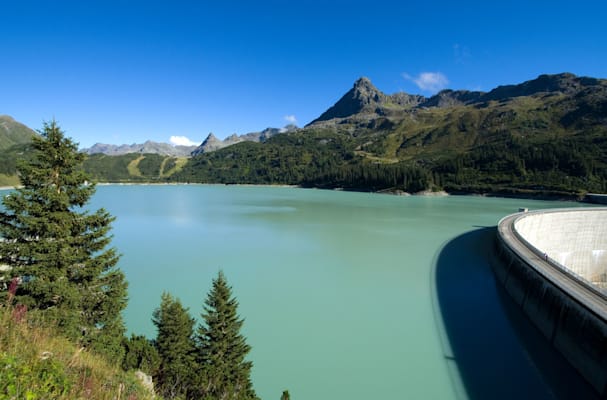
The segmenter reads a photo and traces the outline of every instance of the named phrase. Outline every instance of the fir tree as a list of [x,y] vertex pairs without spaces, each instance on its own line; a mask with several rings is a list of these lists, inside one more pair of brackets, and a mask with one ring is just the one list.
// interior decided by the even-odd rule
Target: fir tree
[[12,275],[23,279],[16,297],[19,302],[40,311],[42,315],[56,321],[60,329],[69,337],[80,340],[85,346],[95,348],[116,361],[122,357],[121,339],[125,328],[120,314],[127,302],[126,293],[127,285],[123,275],[115,266],[119,258],[114,248],[107,248],[111,240],[109,233],[114,218],[103,208],[91,213],[83,209],[96,190],[81,167],[86,155],[78,152],[77,144],[65,136],[55,121],[44,124],[40,137],[33,137],[31,160],[19,163],[18,170],[22,187],[2,199],[5,211],[0,213],[0,263],[10,265]]
[[195,347],[193,339],[194,319],[190,317],[188,309],[183,307],[180,301],[167,293],[162,294],[160,307],[153,312],[153,322],[157,328],[156,348],[160,357],[160,365],[155,379],[159,394],[167,399],[184,398],[192,398],[187,394],[194,389],[192,383],[193,373],[195,369]]
[[204,323],[198,326],[197,345],[198,362],[200,369],[200,383],[201,397],[212,399],[232,399],[245,400],[257,398],[253,389],[250,377],[252,362],[244,360],[251,348],[240,333],[243,322],[237,314],[238,301],[232,297],[231,288],[228,284],[223,273],[219,272],[217,279],[213,281],[212,288],[207,297],[202,315]]

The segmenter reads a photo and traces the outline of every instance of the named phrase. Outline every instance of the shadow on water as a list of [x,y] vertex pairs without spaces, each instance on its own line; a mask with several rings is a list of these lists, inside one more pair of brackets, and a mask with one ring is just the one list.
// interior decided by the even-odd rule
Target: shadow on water
[[439,322],[443,327],[445,361],[450,367],[454,381],[460,388],[461,395],[471,399],[511,399],[515,398],[552,399],[570,398],[585,399],[597,398],[593,391],[559,354],[552,349],[549,344],[499,285],[495,282],[490,262],[500,262],[495,257],[493,247],[496,227],[477,229],[461,235],[448,242],[442,249],[436,261],[435,270],[435,285]]

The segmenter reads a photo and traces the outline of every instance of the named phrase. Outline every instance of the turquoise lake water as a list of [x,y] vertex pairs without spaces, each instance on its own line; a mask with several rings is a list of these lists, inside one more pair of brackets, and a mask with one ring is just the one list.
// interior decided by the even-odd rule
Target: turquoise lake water
[[[155,337],[151,316],[164,290],[173,293],[198,317],[212,280],[222,268],[240,304],[239,311],[245,322],[243,330],[252,349],[254,387],[262,399],[279,399],[282,390],[289,389],[292,399],[430,399],[491,398],[552,398],[558,393],[526,346],[495,285],[489,264],[493,229],[499,219],[524,207],[532,209],[581,205],[576,203],[462,196],[436,197],[401,197],[375,194],[268,187],[183,185],[179,186],[99,186],[91,207],[104,207],[117,218],[113,225],[113,245],[123,254],[119,264],[129,280],[129,304],[124,316],[130,332]],[[558,365],[549,356],[545,364]]]

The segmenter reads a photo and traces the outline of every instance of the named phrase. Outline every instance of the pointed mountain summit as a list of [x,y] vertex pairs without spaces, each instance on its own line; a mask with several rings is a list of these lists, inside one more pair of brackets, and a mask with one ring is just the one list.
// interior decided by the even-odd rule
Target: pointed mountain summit
[[223,142],[216,137],[213,133],[209,133],[209,134],[206,138],[191,154],[193,156],[200,154],[217,150],[224,147]]
[[404,109],[414,107],[426,100],[423,96],[416,95],[412,95],[402,92],[391,95],[386,95],[374,86],[369,79],[365,77],[361,77],[356,81],[351,89],[336,103],[318,118],[310,123],[309,125],[319,122],[342,118],[346,118],[358,114],[365,114],[369,115],[378,114],[384,114],[386,110],[396,106]]
[[330,120],[336,118],[344,118],[365,111],[373,112],[377,105],[385,102],[386,95],[381,92],[373,85],[369,79],[365,77],[361,77],[355,82],[353,87],[336,103],[319,117],[311,123]]
[[284,133],[292,132],[298,129],[296,125],[290,124],[282,128],[275,128],[269,127],[259,132],[252,132],[242,135],[238,135],[235,133],[227,137],[223,140],[218,139],[213,133],[210,133],[206,139],[195,150],[191,152],[191,156],[194,156],[215,151],[242,142],[253,142],[262,143],[273,136]]

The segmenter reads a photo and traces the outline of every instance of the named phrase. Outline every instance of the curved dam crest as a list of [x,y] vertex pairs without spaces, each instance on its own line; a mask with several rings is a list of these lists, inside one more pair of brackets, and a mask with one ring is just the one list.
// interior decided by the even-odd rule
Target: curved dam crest
[[607,265],[605,254],[607,247],[607,208],[593,209],[563,209],[514,214],[501,220],[498,227],[497,244],[499,254],[505,262],[494,264],[494,271],[498,281],[503,285],[506,291],[550,343],[594,389],[600,397],[607,397],[607,305],[605,294],[605,281]]

